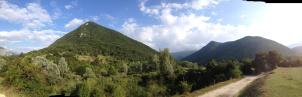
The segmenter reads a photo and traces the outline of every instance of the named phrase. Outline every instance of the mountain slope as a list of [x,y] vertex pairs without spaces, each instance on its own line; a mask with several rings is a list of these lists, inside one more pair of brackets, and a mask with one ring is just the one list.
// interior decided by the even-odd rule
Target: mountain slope
[[188,50],[190,51],[186,51],[174,52],[170,54],[175,58],[175,59],[180,60],[183,58],[184,58],[194,53],[195,52],[197,51],[193,50]]
[[157,52],[151,48],[143,44],[124,35],[119,32],[110,29],[97,24],[93,22],[87,22],[80,26],[80,27],[69,33],[64,36],[56,41],[47,48],[43,49],[42,51],[63,53],[64,52],[69,52],[75,54],[86,55],[95,56],[100,54],[101,55],[109,56],[122,60],[140,60],[150,58]]
[[292,49],[295,54],[296,55],[301,56],[302,54],[302,46],[300,46],[296,47],[292,48]]
[[2,47],[0,47],[0,56],[8,56],[16,54],[15,53],[9,50]]
[[212,59],[233,59],[231,58],[238,59],[249,58],[253,58],[256,53],[261,52],[265,52],[273,50],[277,51],[283,55],[286,56],[292,55],[293,53],[289,48],[283,45],[271,40],[256,36],[248,36],[238,40],[222,43],[212,41],[204,47],[195,53],[183,59],[184,60],[201,63],[205,63]]

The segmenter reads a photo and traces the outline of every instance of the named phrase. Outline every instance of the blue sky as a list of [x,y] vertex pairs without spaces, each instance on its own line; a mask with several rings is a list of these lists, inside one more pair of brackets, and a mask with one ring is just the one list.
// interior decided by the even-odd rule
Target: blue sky
[[212,40],[222,42],[234,40],[249,35],[256,36],[260,36],[274,40],[288,46],[295,46],[301,44],[302,40],[299,36],[302,36],[302,29],[298,25],[302,25],[302,14],[298,12],[302,9],[301,4],[267,4],[260,2],[248,2],[240,0],[6,0],[0,1],[0,46],[19,52],[25,52],[46,47],[65,34],[73,30],[86,21],[93,21],[112,29],[119,31],[128,36],[146,44],[155,49],[166,48],[170,48],[173,52],[187,50],[198,50]]

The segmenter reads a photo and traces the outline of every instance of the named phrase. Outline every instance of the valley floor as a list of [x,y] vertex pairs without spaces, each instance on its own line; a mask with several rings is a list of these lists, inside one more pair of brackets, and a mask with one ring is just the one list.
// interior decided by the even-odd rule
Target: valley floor
[[240,91],[242,90],[252,82],[257,79],[263,76],[264,75],[260,75],[256,76],[247,76],[240,80],[224,86],[215,90],[211,91],[197,97],[233,97],[239,94]]

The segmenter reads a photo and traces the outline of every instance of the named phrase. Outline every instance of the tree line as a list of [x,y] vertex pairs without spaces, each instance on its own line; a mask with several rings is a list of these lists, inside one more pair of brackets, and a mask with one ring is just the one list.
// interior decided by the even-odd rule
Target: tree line
[[79,97],[164,97],[183,94],[196,90],[224,81],[231,79],[239,78],[245,75],[259,74],[263,72],[268,72],[280,66],[287,67],[298,66],[302,66],[298,58],[285,58],[273,50],[266,53],[260,53],[256,54],[254,59],[250,59],[238,60],[234,59],[222,60],[212,60],[205,64],[198,64],[186,61],[176,61],[170,54],[169,49],[164,49],[152,57],[152,59],[143,61],[133,61],[116,59],[116,57],[100,55],[90,56],[76,55],[68,53],[62,55],[52,54],[27,54],[15,56],[3,57],[0,58],[0,75],[3,79],[2,86],[14,87],[22,96],[29,97],[46,97],[56,95]]

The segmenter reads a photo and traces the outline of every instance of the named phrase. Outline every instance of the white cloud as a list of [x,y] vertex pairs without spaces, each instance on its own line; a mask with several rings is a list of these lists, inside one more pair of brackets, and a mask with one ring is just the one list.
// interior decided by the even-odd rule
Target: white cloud
[[31,3],[27,4],[25,8],[22,8],[14,4],[12,4],[4,0],[3,0],[1,1],[0,2],[0,19],[9,21],[14,22],[20,23],[22,24],[24,28],[39,28],[45,26],[45,23],[52,23],[52,20],[50,16],[46,10],[42,8],[39,4],[35,3]]
[[90,17],[90,20],[97,21],[100,19],[99,16],[94,16]]
[[300,25],[302,25],[302,13],[300,13],[300,12],[302,8],[302,4],[267,4],[263,10],[262,8],[263,14],[259,17],[254,19],[256,20],[252,22],[249,26],[249,33],[251,33],[255,35],[262,36],[276,41],[286,45],[290,45],[300,43],[302,42],[302,37],[301,39],[302,33],[302,29]]
[[50,6],[53,12],[52,15],[51,14],[53,20],[56,20],[60,18],[64,18],[62,16],[63,13],[59,6],[58,7],[57,1],[53,0],[51,1],[50,2]]
[[79,26],[85,22],[86,21],[81,19],[75,18],[74,19],[67,23],[64,27],[67,29],[73,29]]
[[116,19],[115,17],[109,14],[105,14],[105,16],[108,20],[112,21]]
[[[17,52],[27,52],[34,49],[30,49],[29,47],[37,49],[38,48],[46,47],[47,46],[52,43],[59,38],[64,34],[67,32],[58,31],[50,29],[44,30],[33,30],[21,29],[23,30],[5,31],[0,31],[0,44],[4,46],[10,45],[14,45],[12,49]],[[23,43],[28,45],[25,46],[21,45],[16,45],[21,43],[22,45]],[[29,42],[32,43],[36,44],[34,45],[30,45]],[[35,46],[40,46],[38,47]]]
[[145,4],[147,1],[148,0],[141,0],[140,4],[139,7],[140,5],[140,10],[145,13],[150,14],[158,14],[159,13],[158,9],[154,8],[154,9],[146,7]]
[[[90,17],[82,19],[78,18],[75,18],[70,21],[66,24],[65,25],[64,27],[67,29],[74,29],[78,27],[82,24],[88,21],[92,21],[96,22],[99,21],[100,17],[98,16],[90,16]],[[109,15],[104,15],[107,17],[105,18],[112,19],[116,19],[114,17]]]
[[[210,23],[210,17],[200,15],[190,11],[191,10],[201,10],[207,7],[216,5],[220,2],[216,1],[211,1],[207,0],[203,1],[196,1],[192,0],[194,1],[180,4],[176,3],[162,3],[161,5],[157,5],[149,7],[145,6],[146,1],[142,1],[139,6],[142,12],[146,14],[151,15],[160,22],[160,24],[156,24],[144,26],[139,25],[134,19],[129,19],[124,22],[122,31],[127,35],[140,41],[150,46],[155,49],[164,48],[169,48],[173,51],[178,51],[187,50],[198,49],[203,46],[208,42],[212,40],[222,41],[231,40],[240,37],[240,33],[245,31],[246,27],[242,26],[227,25],[223,25],[219,23]],[[197,5],[192,6],[196,3],[201,7],[196,7]]]
[[72,6],[70,5],[66,5],[64,6],[66,10],[67,8],[68,10],[72,8]]
[[50,29],[46,30],[36,30],[30,31],[32,30],[21,29],[23,30],[7,31],[0,31],[0,39],[5,42],[23,41],[30,40],[39,42],[49,44],[47,43],[52,43],[53,41],[57,39],[65,33],[65,32],[53,30]]
[[214,6],[218,4],[219,4],[220,0],[189,0],[189,2],[181,3],[161,3],[161,5],[152,6],[148,6],[147,8],[146,4],[148,0],[141,0],[140,4],[139,5],[140,11],[141,11],[149,15],[156,15],[160,14],[160,10],[165,9],[187,9],[200,10],[204,9],[208,7]]
[[240,16],[241,19],[246,19],[247,17],[247,15],[245,14],[243,14],[241,15]]
[[28,46],[26,47],[16,47],[12,50],[10,51],[13,51],[15,53],[24,53],[29,52],[34,50],[38,50],[46,47],[44,46]]
[[222,42],[235,40],[241,38],[245,36],[261,36],[270,39],[274,40],[285,45],[298,44],[296,43],[302,42],[301,35],[302,37],[302,28],[299,26],[302,25],[302,13],[298,13],[302,9],[301,4],[258,4],[265,8],[260,9],[258,13],[260,17],[254,17],[243,13],[239,14],[242,19],[252,20],[252,23],[243,25],[221,24],[222,19],[219,19],[215,22],[209,21],[211,17],[203,15],[192,10],[202,11],[206,8],[218,6],[217,5],[221,2],[217,0],[191,0],[187,2],[183,3],[162,3],[159,5],[152,5],[146,6],[147,0],[144,0],[139,3],[140,11],[145,14],[146,14],[159,21],[159,24],[140,25],[137,20],[132,19],[126,20],[122,26],[122,30],[125,34],[142,42],[150,46],[155,49],[162,48],[169,48],[173,51],[178,51],[194,49],[199,49],[210,41],[212,40]]
[[223,21],[223,20],[224,19],[221,18],[217,19],[217,23],[218,21],[219,23]]
[[229,41],[240,36],[241,35],[237,33],[245,32],[245,27],[241,26],[226,25],[210,23],[208,22],[209,18],[209,17],[198,16],[194,14],[189,14],[191,15],[185,15],[177,17],[175,21],[171,24],[165,24],[165,23],[157,25],[143,26],[138,25],[136,22],[130,19],[123,24],[123,31],[127,35],[140,41],[150,46],[155,49],[164,48],[169,48],[173,51],[191,50],[194,49],[194,50],[198,49],[203,46],[207,43],[212,40],[223,41]]
[[68,10],[73,8],[77,6],[78,5],[78,1],[73,1],[71,2],[70,3],[70,4],[64,6],[66,10],[67,9]]
[[34,48],[39,48],[48,46],[50,44],[63,35],[65,32],[50,29],[48,28],[46,29],[43,27],[51,25],[52,21],[52,17],[49,14],[47,10],[42,8],[38,3],[29,3],[27,4],[23,7],[10,3],[9,2],[5,0],[1,0],[0,3],[0,20],[3,20],[19,24],[21,25],[21,29],[17,30],[6,31],[4,30],[0,31],[0,45],[15,50],[13,51],[21,52],[25,51],[26,52],[31,50]]
[[216,5],[220,2],[217,0],[193,0],[190,4],[191,8],[198,10],[200,10],[210,6]]
[[211,15],[216,16],[217,16],[217,13],[213,11],[212,10]]

